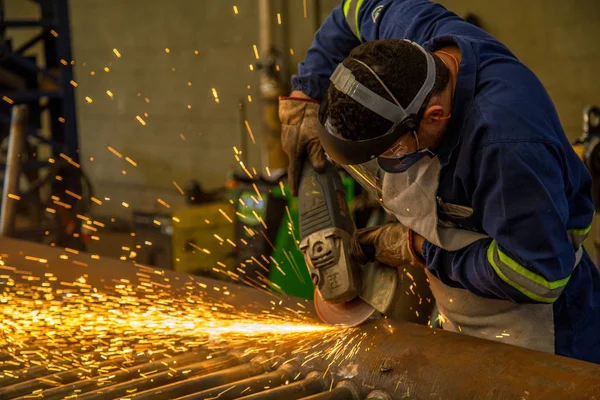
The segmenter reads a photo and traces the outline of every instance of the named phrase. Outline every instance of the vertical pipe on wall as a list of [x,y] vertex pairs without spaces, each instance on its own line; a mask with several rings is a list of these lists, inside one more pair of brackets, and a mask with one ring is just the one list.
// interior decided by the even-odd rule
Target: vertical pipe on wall
[[262,163],[262,168],[269,167],[272,177],[279,177],[282,170],[287,166],[287,158],[281,146],[280,133],[281,127],[278,114],[278,98],[283,94],[283,87],[277,63],[277,53],[273,45],[273,22],[276,17],[273,13],[271,0],[259,0],[259,52],[261,73],[259,90],[261,95],[262,107],[263,134]]
[[27,136],[27,123],[28,111],[26,105],[15,105],[12,109],[12,114],[10,130],[8,142],[8,147],[2,194],[0,214],[0,236],[8,236],[13,232],[15,219],[17,208],[17,202],[18,198],[10,198],[19,194],[19,181],[22,169],[22,163],[21,156],[24,149]]

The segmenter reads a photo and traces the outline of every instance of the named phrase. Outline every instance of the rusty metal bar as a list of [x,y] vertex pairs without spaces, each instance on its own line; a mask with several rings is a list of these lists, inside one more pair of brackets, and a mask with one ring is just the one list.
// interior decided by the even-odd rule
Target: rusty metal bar
[[95,389],[99,386],[106,385],[106,382],[116,383],[123,382],[146,373],[163,371],[179,365],[186,365],[207,356],[207,351],[197,351],[182,354],[176,357],[162,357],[158,360],[135,366],[103,374],[91,379],[87,379],[70,384],[42,391],[40,394],[45,399],[63,399],[69,395],[84,393]]
[[275,371],[258,376],[232,382],[183,397],[177,400],[204,400],[209,398],[213,398],[221,400],[229,400],[236,399],[246,393],[250,393],[264,391],[267,387],[279,386],[283,384],[287,381],[293,380],[298,373],[299,367],[293,363],[289,363],[283,365]]
[[[10,370],[12,376],[5,374],[0,379],[0,388],[33,379],[55,374],[57,369],[64,367],[68,367],[68,369],[73,369],[73,361],[54,362],[49,364],[45,361],[43,365],[25,366],[13,358],[8,362],[0,362],[0,371],[6,371]],[[68,347],[68,354],[85,361],[97,361],[101,362],[105,360],[97,349],[86,344],[86,346]],[[47,354],[51,354],[55,352],[62,353],[63,348],[46,348],[42,349]],[[34,349],[41,350],[39,347],[31,347],[26,349],[22,349],[15,351],[15,355]],[[43,361],[39,356],[34,358],[29,358],[29,361]],[[179,354],[172,354],[168,351],[162,354],[173,357]],[[157,355],[153,358],[158,359],[163,356]]]
[[[39,378],[56,373],[56,371],[52,371],[46,365],[42,366],[36,366],[24,368],[18,362],[18,367],[22,369],[16,369],[11,371],[11,375],[15,376],[10,376],[5,373],[3,377],[0,378],[0,387],[4,387],[26,381],[34,379]],[[57,364],[53,364],[53,367],[66,366],[71,364],[67,362]],[[1,366],[0,368],[4,373],[10,369],[3,366]]]
[[300,399],[329,389],[329,384],[323,377],[323,373],[319,371],[312,371],[307,375],[305,379],[283,386],[267,390],[263,392],[257,393],[242,397],[243,400],[277,400],[281,399],[292,400]]
[[303,398],[303,400],[360,400],[360,397],[356,397],[353,391],[347,387],[342,386],[334,388],[330,391],[325,392],[317,394],[307,397]]
[[127,396],[131,399],[140,400],[166,400],[185,396],[193,393],[199,391],[261,374],[270,368],[265,363],[266,359],[262,356],[258,356],[248,363],[211,373],[190,378],[186,380],[143,392],[132,396]]
[[96,375],[99,370],[111,367],[118,368],[126,365],[129,366],[143,363],[149,360],[147,356],[140,356],[130,360],[123,357],[120,357],[102,362],[86,369],[82,368],[76,368],[66,371],[49,375],[44,378],[39,378],[35,380],[23,382],[8,386],[0,389],[0,398],[13,398],[26,395],[40,389],[48,389],[61,384],[67,384],[80,379],[82,375],[89,374],[89,369],[92,369],[92,375]]
[[[234,366],[239,365],[242,360],[238,357],[231,354],[214,358],[190,365],[185,365],[180,368],[174,369],[169,368],[168,371],[158,373],[121,383],[105,388],[101,388],[85,395],[76,397],[81,400],[102,400],[108,398],[117,398],[128,394],[139,393],[187,379],[191,377],[205,374]],[[178,361],[176,365],[181,365]]]
[[[393,399],[411,398],[416,399],[442,398],[447,400],[492,398],[502,400],[526,398],[589,400],[600,393],[600,366],[571,359],[404,322],[396,322],[389,320],[372,320],[355,329],[356,335],[366,338],[361,346],[344,357],[341,363],[333,363],[327,366],[328,374],[336,382],[344,378],[351,379],[363,398],[376,389],[386,392]],[[134,399],[156,399],[181,397],[272,371],[276,367],[255,362],[224,369],[126,396]],[[78,277],[71,264],[60,259],[61,250],[7,238],[0,236],[0,251],[7,254],[11,266],[29,270],[39,275],[51,270],[59,280],[72,281]],[[272,299],[268,294],[232,284],[229,289],[233,295],[226,298],[218,292],[202,292],[213,301],[226,301],[240,311],[260,311],[268,308]],[[89,254],[72,255],[72,260],[82,259],[89,263],[88,284],[101,285],[103,280],[116,277],[136,280],[136,269],[127,267],[118,261],[102,260],[90,260]],[[246,399],[298,399],[299,388],[309,388],[302,396],[313,395],[324,389],[310,374],[306,380],[247,396]],[[35,390],[52,387],[52,383],[45,383],[37,380],[0,388],[0,399],[31,393]],[[102,372],[74,369],[61,373],[47,376],[58,384],[68,384],[80,379],[80,375],[95,376]],[[189,277],[169,271],[161,271],[161,277],[169,278],[175,284],[171,290],[174,297],[179,294],[175,281],[183,288]],[[294,347],[297,343],[290,339],[285,346],[278,346],[270,356],[290,356],[290,350],[283,347]],[[34,254],[48,259],[50,266],[24,261],[24,254]],[[124,369],[138,362],[118,358],[107,362],[106,367],[115,368],[122,364]],[[323,343],[323,348],[311,347],[310,351],[325,354],[329,344]],[[338,396],[346,390],[337,388],[321,397]],[[218,281],[202,278],[207,285],[219,285]],[[299,300],[292,299],[289,304],[293,304]],[[305,354],[293,353],[300,358]]]

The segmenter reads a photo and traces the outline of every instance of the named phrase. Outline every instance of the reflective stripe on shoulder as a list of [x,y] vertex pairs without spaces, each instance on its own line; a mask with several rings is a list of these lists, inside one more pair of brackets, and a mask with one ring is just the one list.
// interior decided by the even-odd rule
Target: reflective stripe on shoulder
[[358,18],[360,8],[364,0],[345,0],[343,8],[344,15],[347,23],[349,27],[355,36],[360,40],[360,30]]
[[[488,249],[487,254],[488,261],[492,266],[497,275],[505,282],[530,298],[536,301],[546,303],[552,303],[559,297],[570,278],[570,276],[560,280],[550,282],[546,280],[541,276],[521,266],[506,254],[499,249],[495,240],[493,240]],[[577,254],[575,267],[580,259],[582,254]],[[583,253],[582,247],[577,253]]]

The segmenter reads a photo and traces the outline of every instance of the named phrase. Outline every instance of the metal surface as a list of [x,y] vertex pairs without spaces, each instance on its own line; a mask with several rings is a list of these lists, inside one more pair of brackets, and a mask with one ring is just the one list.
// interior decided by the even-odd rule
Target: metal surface
[[8,144],[8,149],[6,159],[6,167],[2,194],[0,214],[0,235],[5,236],[9,235],[13,232],[17,207],[16,199],[8,198],[9,194],[19,196],[19,181],[22,169],[22,162],[21,157],[24,150],[27,136],[27,125],[28,111],[26,105],[16,105],[12,107],[12,114]]
[[217,398],[221,400],[227,400],[239,398],[245,395],[262,391],[269,387],[284,385],[286,382],[293,381],[295,377],[300,375],[297,363],[289,363],[283,365],[274,371],[244,379],[236,381],[232,380],[223,385],[215,387],[187,396],[181,398],[181,400],[202,400],[210,398]]
[[352,383],[348,381],[342,381],[332,390],[313,395],[305,398],[305,400],[360,400],[361,398],[360,392],[356,386]]
[[294,400],[304,398],[311,395],[325,391],[329,389],[329,382],[324,378],[325,374],[320,371],[312,371],[307,375],[305,379],[272,389],[268,389],[263,392],[249,395],[243,397],[244,400],[280,400],[278,399]]
[[[60,363],[42,373],[46,355],[62,352],[66,363],[70,353],[81,353],[90,357],[103,356],[88,346],[64,348],[32,343],[30,347],[8,347],[0,349],[0,398],[83,398],[87,399],[122,398],[138,399],[205,398],[285,399],[311,398],[316,399],[494,399],[595,399],[600,392],[600,366],[566,358],[412,324],[382,319],[371,321],[340,336],[340,342],[332,344],[318,338],[308,349],[305,338],[277,341],[277,345],[266,345],[264,340],[251,346],[208,339],[199,348],[191,349],[173,337],[172,348],[167,353],[145,354],[132,358],[110,357],[96,366],[60,370]],[[91,259],[89,253],[69,254],[69,260],[60,258],[64,250],[0,237],[0,253],[3,263],[0,276],[0,288],[10,275],[15,281],[52,271],[57,280],[49,284],[74,281],[85,271],[89,285],[107,289],[110,282],[125,279],[135,282],[140,271],[170,280],[172,297],[184,293],[192,277],[171,272],[130,266],[123,262]],[[227,298],[219,291],[206,290],[207,297],[228,302],[236,308],[259,313],[272,307],[274,296],[247,287],[228,285],[231,293]],[[39,369],[17,370],[17,360],[27,355],[40,360]],[[299,300],[281,297],[276,299],[289,307]],[[208,288],[223,284],[217,281],[201,278]],[[333,346],[340,349],[339,356],[325,357]],[[24,258],[33,255],[44,258],[44,263]],[[104,332],[104,337],[111,338],[111,332]],[[87,268],[74,263],[86,262]],[[308,310],[310,302],[302,304]],[[82,379],[83,370],[88,377]]]

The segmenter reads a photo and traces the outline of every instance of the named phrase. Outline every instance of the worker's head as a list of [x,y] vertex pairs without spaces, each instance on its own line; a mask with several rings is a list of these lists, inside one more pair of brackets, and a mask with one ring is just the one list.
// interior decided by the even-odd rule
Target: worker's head
[[[397,134],[388,151],[376,156],[384,157],[391,152],[395,156],[412,153],[424,148],[434,148],[447,128],[452,102],[452,90],[450,83],[450,71],[441,59],[432,53],[426,54],[422,48],[408,41],[396,39],[388,39],[367,42],[354,49],[338,69],[345,70],[346,76],[352,75],[355,81],[379,97],[386,100],[383,105],[375,105],[374,107],[382,111],[386,108],[393,113],[399,104],[410,115],[400,125],[383,116],[384,112],[373,112],[373,95],[365,102],[371,104],[371,109],[357,101],[356,91],[344,91],[341,87],[353,79],[336,79],[334,74],[328,93],[327,104],[325,113],[327,129],[347,140],[360,141],[386,136],[395,125]],[[416,101],[409,111],[409,105]]]

